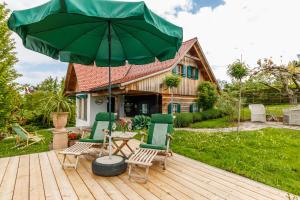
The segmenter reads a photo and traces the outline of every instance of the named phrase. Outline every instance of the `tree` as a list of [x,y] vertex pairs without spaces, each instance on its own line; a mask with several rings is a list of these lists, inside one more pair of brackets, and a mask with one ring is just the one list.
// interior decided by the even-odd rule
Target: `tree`
[[170,75],[166,76],[166,77],[164,81],[166,85],[171,91],[171,114],[173,114],[173,89],[178,87],[181,81],[180,77],[175,75]]
[[198,103],[199,108],[206,110],[212,108],[216,102],[218,98],[218,94],[215,84],[214,86],[211,82],[205,81],[199,84],[197,89],[198,97],[197,101]]
[[300,90],[300,82],[299,84],[300,76],[300,61],[293,61],[288,63],[288,65],[277,65],[270,59],[261,59],[257,61],[258,67],[254,68],[251,77],[260,83],[266,86],[276,90],[282,94],[289,97],[290,104],[297,104],[297,94]]
[[17,107],[19,98],[17,97],[19,94],[17,90],[17,84],[13,81],[19,76],[13,66],[16,64],[17,60],[15,51],[15,43],[11,37],[11,33],[8,28],[7,25],[8,10],[5,8],[5,4],[0,4],[0,89],[0,129],[5,129],[9,123],[13,115],[11,114],[16,112]]
[[246,77],[248,74],[248,69],[245,63],[244,63],[239,60],[236,61],[228,66],[227,73],[233,80],[238,82],[239,91],[239,95],[238,112],[238,122],[237,131],[239,132],[240,121],[241,117],[241,105],[242,87],[242,79]]
[[[57,92],[59,91],[61,86],[59,82],[58,81],[57,77],[55,78],[53,78],[50,76],[44,80],[39,84],[36,86],[36,90],[38,90],[46,92]],[[61,80],[64,81],[64,79]]]

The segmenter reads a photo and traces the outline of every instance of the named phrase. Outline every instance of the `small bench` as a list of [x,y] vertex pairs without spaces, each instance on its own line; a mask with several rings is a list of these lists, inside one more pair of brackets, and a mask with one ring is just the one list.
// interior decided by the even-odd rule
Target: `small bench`
[[[129,167],[128,171],[129,179],[132,177],[140,178],[145,180],[146,183],[148,179],[148,177],[149,167],[152,166],[152,162],[154,158],[160,151],[160,150],[149,149],[143,148],[139,148],[127,161],[126,159],[126,164],[127,162]],[[132,168],[135,166],[133,165],[137,165],[145,168],[145,174],[144,176],[135,174],[132,174]]]
[[[59,154],[63,154],[64,156],[62,164],[63,169],[65,167],[72,167],[76,169],[78,164],[79,156],[82,155],[88,151],[91,147],[95,145],[95,143],[81,142],[76,142],[75,144],[61,152],[59,152]],[[75,163],[67,163],[65,162],[66,158],[67,155],[71,155],[75,156],[76,159]]]

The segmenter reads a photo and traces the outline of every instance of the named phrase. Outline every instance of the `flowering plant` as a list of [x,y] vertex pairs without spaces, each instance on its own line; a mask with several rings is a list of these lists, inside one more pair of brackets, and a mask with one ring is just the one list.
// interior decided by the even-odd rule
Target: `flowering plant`
[[119,122],[118,123],[119,127],[121,128],[123,132],[132,130],[132,121],[129,119],[124,118],[120,118]]
[[71,140],[77,140],[81,138],[81,134],[79,133],[69,133],[68,135],[68,139]]

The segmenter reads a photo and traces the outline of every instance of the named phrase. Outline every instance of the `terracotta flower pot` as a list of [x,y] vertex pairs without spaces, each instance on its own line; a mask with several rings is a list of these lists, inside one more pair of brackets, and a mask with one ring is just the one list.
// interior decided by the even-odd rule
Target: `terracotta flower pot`
[[57,132],[58,131],[63,131],[67,130],[65,128],[67,124],[68,116],[68,112],[53,112],[52,115],[53,124]]

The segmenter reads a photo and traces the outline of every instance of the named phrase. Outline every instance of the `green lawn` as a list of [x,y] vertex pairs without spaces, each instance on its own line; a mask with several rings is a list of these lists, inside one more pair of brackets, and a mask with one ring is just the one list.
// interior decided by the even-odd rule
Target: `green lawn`
[[203,121],[194,123],[189,126],[192,128],[220,128],[231,127],[236,126],[236,123],[228,121],[228,117],[224,117],[222,118],[215,119]]
[[269,128],[258,131],[247,131],[239,133],[235,132],[229,133],[200,133],[181,131],[174,132],[174,139],[172,145],[173,151],[180,154],[226,170],[272,186],[295,194],[300,195],[300,131],[284,129],[278,129]]
[[5,140],[0,141],[0,158],[3,157],[8,157],[12,156],[28,154],[41,152],[48,151],[49,149],[49,143],[51,142],[52,138],[52,133],[49,131],[45,130],[41,130],[37,132],[38,134],[43,136],[45,141],[45,143],[42,143],[34,144],[26,148],[20,149],[13,148],[15,145],[15,138],[3,139]]

